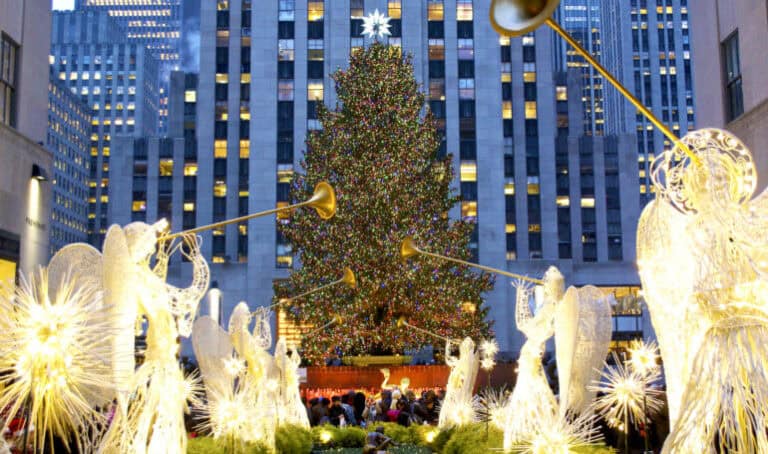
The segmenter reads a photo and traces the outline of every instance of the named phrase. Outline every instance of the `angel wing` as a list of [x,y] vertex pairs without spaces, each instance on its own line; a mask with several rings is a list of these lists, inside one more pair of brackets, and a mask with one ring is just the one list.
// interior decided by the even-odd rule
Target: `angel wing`
[[561,415],[568,413],[579,416],[593,400],[595,392],[587,390],[588,385],[598,378],[609,349],[612,331],[612,318],[609,296],[594,286],[586,286],[581,288],[569,287],[559,305],[555,320],[555,334],[556,356],[560,390],[559,397]]
[[194,323],[191,338],[193,347],[209,399],[213,396],[225,396],[231,394],[233,379],[227,371],[226,361],[232,359],[233,346],[229,336],[210,316],[204,316],[197,319]]
[[92,246],[84,243],[75,243],[64,246],[52,257],[48,265],[48,275],[49,293],[52,299],[55,299],[56,289],[62,288],[64,281],[75,282],[75,287],[82,285],[87,285],[94,289],[103,290],[103,264],[101,252]]
[[103,275],[104,303],[110,317],[111,323],[110,336],[112,347],[112,367],[113,379],[118,393],[127,393],[131,391],[132,387],[131,381],[133,377],[135,368],[135,333],[134,329],[138,311],[135,288],[138,284],[138,269],[132,258],[125,233],[121,227],[114,225],[109,228],[105,237],[103,249]]
[[638,224],[637,245],[637,260],[646,303],[650,311],[651,319],[659,344],[663,359],[669,405],[670,425],[674,426],[679,415],[680,403],[692,360],[700,345],[707,328],[706,323],[693,299],[696,264],[688,242],[687,228],[689,221],[688,217],[678,211],[664,199],[658,198],[646,206],[642,213]]

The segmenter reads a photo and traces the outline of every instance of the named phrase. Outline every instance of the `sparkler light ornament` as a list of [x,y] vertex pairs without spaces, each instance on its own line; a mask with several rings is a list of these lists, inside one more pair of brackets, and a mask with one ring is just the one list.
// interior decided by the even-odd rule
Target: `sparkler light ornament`
[[468,336],[459,344],[459,357],[452,356],[450,341],[446,342],[446,348],[445,353],[446,363],[451,369],[446,387],[446,394],[440,409],[438,424],[438,429],[460,426],[474,422],[476,418],[475,400],[473,398],[473,391],[479,367],[479,361],[478,354],[475,350],[475,343]]
[[55,435],[66,443],[73,441],[80,452],[89,444],[89,437],[103,421],[103,417],[92,409],[97,405],[104,405],[111,400],[114,389],[104,383],[104,377],[110,375],[109,320],[102,304],[102,293],[94,286],[75,286],[73,275],[63,276],[54,294],[49,292],[48,269],[42,268],[27,280],[23,276],[15,292],[5,288],[0,289],[0,369],[6,372],[0,382],[0,407],[9,415],[8,422],[29,401],[29,421],[35,428],[31,440],[37,453],[45,451],[45,442]]
[[483,369],[487,371],[492,370],[496,363],[495,360],[495,356],[498,352],[499,348],[497,343],[494,338],[487,340],[483,340],[480,345],[479,349],[480,353],[480,364]]
[[655,330],[658,334],[668,382],[672,431],[664,446],[664,452],[765,452],[768,437],[764,429],[768,424],[768,351],[761,346],[768,344],[768,243],[764,240],[768,225],[768,191],[754,197],[757,180],[751,152],[735,137],[724,130],[702,129],[688,134],[682,139],[701,164],[695,166],[677,147],[657,157],[652,166],[652,176],[657,189],[657,199],[644,209],[638,228],[638,264]]
[[363,29],[362,34],[372,39],[375,38],[383,38],[391,34],[389,29],[391,25],[389,24],[390,18],[380,13],[377,8],[373,13],[363,18]]
[[650,385],[661,377],[658,370],[652,370],[644,375],[623,363],[615,353],[612,356],[614,365],[606,365],[600,381],[596,381],[589,389],[602,395],[595,400],[593,405],[595,410],[604,416],[611,426],[616,427],[619,423],[623,422],[627,431],[627,424],[631,421],[636,428],[638,423],[643,420],[643,402],[644,396],[649,415],[659,411],[662,405],[661,397],[661,391]]
[[518,444],[510,449],[511,452],[525,454],[569,454],[577,452],[581,448],[585,448],[602,440],[597,424],[595,416],[586,413],[572,420],[551,412],[546,412],[540,415],[540,422],[533,431],[522,436]]
[[659,357],[657,344],[653,341],[647,343],[640,340],[636,340],[631,344],[629,349],[630,357],[630,368],[644,376],[647,375],[651,375],[660,368],[656,361]]

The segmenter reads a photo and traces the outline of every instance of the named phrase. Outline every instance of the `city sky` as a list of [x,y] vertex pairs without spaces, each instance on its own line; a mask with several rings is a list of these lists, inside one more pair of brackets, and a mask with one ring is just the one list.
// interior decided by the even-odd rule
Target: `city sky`
[[52,5],[54,10],[69,10],[73,9],[74,5],[74,0],[52,0]]

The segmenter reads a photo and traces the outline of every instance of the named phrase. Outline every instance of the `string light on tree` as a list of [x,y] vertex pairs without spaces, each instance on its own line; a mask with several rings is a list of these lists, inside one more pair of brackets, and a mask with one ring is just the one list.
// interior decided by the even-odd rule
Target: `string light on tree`
[[[302,173],[294,173],[291,197],[303,201],[317,181],[329,180],[338,193],[338,210],[334,218],[320,224],[312,213],[295,212],[290,221],[277,226],[296,251],[302,267],[292,272],[288,280],[275,283],[276,301],[306,292],[328,283],[324,276],[337,276],[345,266],[354,270],[358,289],[341,286],[328,287],[309,298],[296,299],[282,305],[288,318],[300,325],[313,326],[318,330],[304,337],[302,357],[315,364],[330,355],[393,354],[434,342],[426,333],[398,328],[392,321],[404,316],[412,325],[445,338],[492,338],[482,295],[493,287],[493,276],[440,260],[402,261],[397,247],[408,235],[442,253],[464,259],[470,258],[469,243],[474,225],[466,220],[452,220],[446,215],[460,199],[450,187],[454,173],[451,156],[437,157],[440,141],[433,115],[424,112],[425,98],[418,88],[410,56],[403,57],[397,48],[375,43],[351,56],[349,68],[334,75],[340,110],[330,111],[323,105],[318,105],[318,117],[324,127],[309,134]],[[344,314],[344,321],[322,329],[332,314]],[[472,313],[463,309],[469,303],[476,309]]]

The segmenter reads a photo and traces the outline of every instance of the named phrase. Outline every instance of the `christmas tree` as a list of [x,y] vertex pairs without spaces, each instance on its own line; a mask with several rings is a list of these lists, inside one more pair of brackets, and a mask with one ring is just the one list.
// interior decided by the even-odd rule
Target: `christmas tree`
[[285,307],[288,317],[298,323],[320,327],[339,314],[344,320],[303,340],[304,357],[315,363],[334,351],[343,355],[402,353],[404,349],[435,343],[435,339],[396,326],[397,317],[404,316],[411,324],[449,338],[486,337],[491,332],[481,294],[493,288],[492,276],[424,257],[406,262],[399,255],[399,243],[409,234],[427,250],[463,259],[471,257],[468,245],[473,226],[470,221],[449,219],[447,213],[460,200],[450,186],[454,174],[450,156],[437,158],[440,141],[432,114],[425,112],[425,99],[415,80],[410,56],[402,57],[399,49],[376,43],[352,55],[348,70],[338,70],[333,77],[339,102],[334,112],[320,105],[317,112],[323,129],[308,134],[307,149],[302,166],[306,174],[295,174],[290,195],[295,200],[307,200],[318,181],[329,181],[336,191],[339,209],[332,220],[321,222],[308,210],[300,210],[279,225],[282,233],[295,248],[301,265],[286,281],[275,285],[276,298],[300,294],[339,278],[345,266],[355,271],[359,287],[355,290],[338,285],[308,298],[295,300]]

